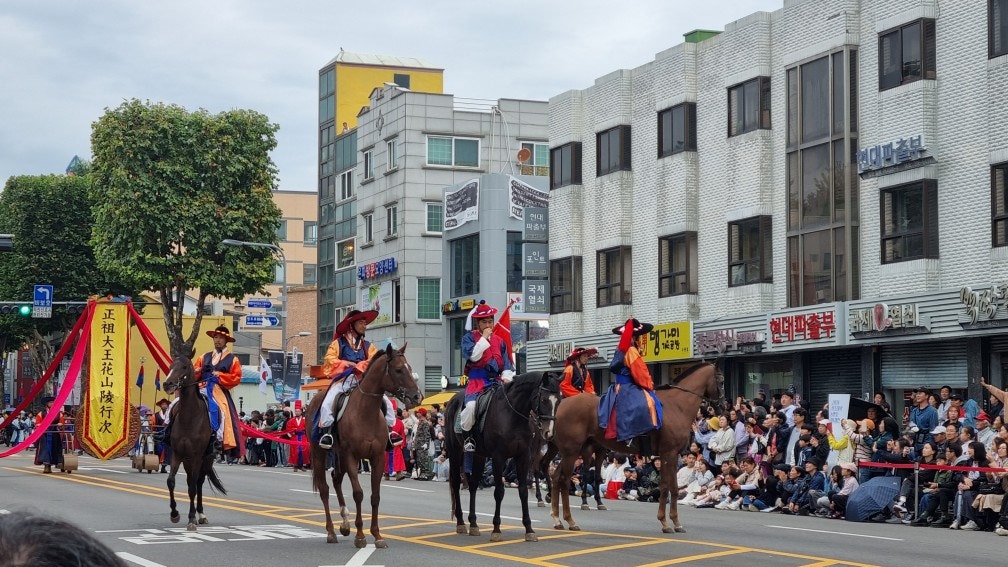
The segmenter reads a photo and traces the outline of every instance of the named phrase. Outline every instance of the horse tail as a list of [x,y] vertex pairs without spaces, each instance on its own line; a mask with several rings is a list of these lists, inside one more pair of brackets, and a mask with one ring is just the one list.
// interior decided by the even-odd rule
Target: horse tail
[[226,490],[222,483],[220,479],[217,475],[215,470],[212,465],[207,472],[206,476],[215,492],[225,495],[227,494]]

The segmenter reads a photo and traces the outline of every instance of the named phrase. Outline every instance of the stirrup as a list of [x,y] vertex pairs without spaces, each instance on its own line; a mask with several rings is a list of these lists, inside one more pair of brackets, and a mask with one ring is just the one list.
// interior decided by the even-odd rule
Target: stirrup
[[333,444],[333,436],[329,433],[324,433],[318,442],[318,446],[323,449],[328,450],[332,448]]
[[464,447],[463,448],[464,452],[472,453],[476,450],[474,441],[471,437],[467,437],[464,443]]

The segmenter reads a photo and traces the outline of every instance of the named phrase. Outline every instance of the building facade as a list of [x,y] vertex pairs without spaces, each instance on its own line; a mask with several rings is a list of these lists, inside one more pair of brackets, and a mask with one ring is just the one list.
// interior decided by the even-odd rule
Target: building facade
[[530,345],[529,365],[547,367],[564,345],[601,341],[598,374],[607,382],[602,358],[612,356],[607,331],[633,316],[665,327],[650,336],[658,382],[671,380],[684,364],[702,358],[721,358],[732,395],[775,394],[790,388],[817,407],[832,392],[861,396],[883,389],[900,409],[908,387],[949,385],[980,399],[979,375],[1003,385],[1008,271],[1008,215],[1005,211],[1008,133],[984,125],[1004,123],[1008,80],[1008,2],[935,2],[868,3],[838,0],[788,0],[775,13],[758,12],[727,25],[723,33],[695,32],[639,68],[610,72],[585,89],[568,91],[550,99],[551,195],[551,339]]

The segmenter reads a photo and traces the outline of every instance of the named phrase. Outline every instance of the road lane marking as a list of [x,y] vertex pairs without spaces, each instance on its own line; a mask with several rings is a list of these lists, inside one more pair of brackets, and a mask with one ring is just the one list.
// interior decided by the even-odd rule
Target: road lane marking
[[768,525],[767,527],[772,528],[821,533],[833,535],[841,535],[875,539],[879,539],[891,541],[904,541],[902,538],[892,538],[888,537],[854,533],[824,530],[819,530],[806,528],[772,525]]
[[163,565],[126,552],[116,552],[116,555],[122,559],[131,563],[134,563],[143,567],[167,567]]
[[[520,522],[523,521],[523,518],[511,516],[501,515],[500,518],[505,519],[512,520]],[[493,517],[495,515],[491,513],[476,512],[477,516]],[[531,519],[531,522],[535,523],[539,523],[541,521],[536,519]]]
[[716,552],[686,556],[642,565],[638,567],[661,567],[669,565],[679,564],[701,560],[738,554],[743,553],[751,553],[753,550],[749,548],[739,548],[737,549],[729,549]]
[[321,566],[319,567],[385,567],[382,565],[365,565],[365,562],[376,549],[373,544],[370,544],[358,550],[355,554],[345,565]]

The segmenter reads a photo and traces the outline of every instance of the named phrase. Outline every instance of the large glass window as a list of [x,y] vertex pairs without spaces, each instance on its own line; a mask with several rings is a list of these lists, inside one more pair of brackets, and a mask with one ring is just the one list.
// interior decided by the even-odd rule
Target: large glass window
[[317,282],[317,265],[313,264],[305,263],[303,266],[303,283],[306,285],[315,285]]
[[336,269],[347,268],[353,266],[355,262],[354,251],[354,239],[351,238],[346,240],[341,241],[336,244]]
[[882,190],[880,194],[881,199],[881,260],[883,264],[926,258],[938,258],[938,233],[937,182],[933,180],[924,180],[910,184]]
[[439,202],[425,202],[425,213],[425,228],[426,232],[435,233],[441,233],[443,230],[443,203]]
[[304,221],[304,246],[313,247],[317,245],[318,237],[318,223],[313,221]]
[[417,283],[417,319],[428,320],[436,320],[440,319],[440,279],[436,278],[418,278]]
[[631,169],[631,142],[629,125],[621,125],[602,132],[597,133],[597,176],[601,176],[615,171]]
[[433,165],[463,167],[479,167],[479,151],[480,139],[436,136],[427,136],[427,165]]
[[582,311],[582,257],[568,257],[550,261],[550,293],[551,297],[550,310],[551,314]]
[[451,241],[452,296],[456,297],[475,294],[479,292],[479,233]]
[[632,304],[631,288],[632,260],[631,247],[618,247],[597,251],[597,307],[621,304]]
[[737,286],[772,281],[772,216],[759,216],[730,223],[728,227],[729,261],[729,286]]
[[989,58],[994,58],[1008,53],[1008,0],[988,0],[988,24],[989,46]]
[[551,174],[550,188],[555,189],[563,186],[582,183],[582,175],[581,171],[582,165],[581,143],[572,142],[550,150],[550,168]]
[[518,292],[522,291],[523,269],[523,252],[522,233],[515,231],[508,231],[506,237],[506,264],[507,274],[506,279],[507,291],[512,292]]
[[281,219],[278,227],[276,231],[276,236],[279,241],[287,241],[287,219]]
[[992,246],[997,247],[1008,246],[1008,206],[1005,205],[1008,201],[1008,163],[1003,163],[991,167],[992,211]]
[[659,297],[664,297],[689,293],[697,293],[697,237],[696,232],[684,232],[677,234],[660,238],[659,243]]
[[935,21],[931,19],[921,19],[891,30],[883,32],[879,35],[879,91],[885,90],[922,79],[936,79],[936,52]]
[[771,129],[770,98],[770,77],[758,77],[744,83],[728,88],[728,95],[729,117],[728,115],[729,136],[734,136],[758,129]]
[[662,157],[680,152],[696,150],[696,103],[683,103],[658,113],[658,157]]

